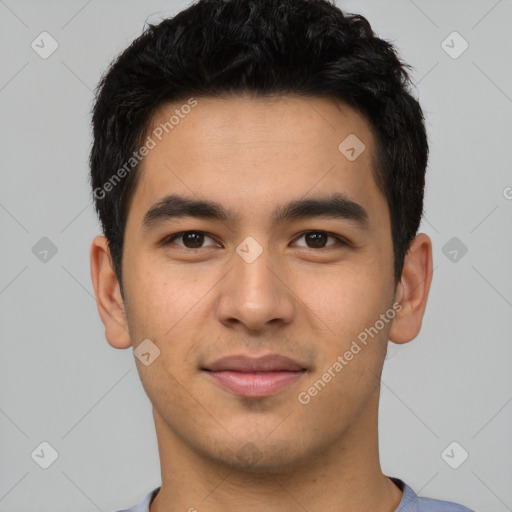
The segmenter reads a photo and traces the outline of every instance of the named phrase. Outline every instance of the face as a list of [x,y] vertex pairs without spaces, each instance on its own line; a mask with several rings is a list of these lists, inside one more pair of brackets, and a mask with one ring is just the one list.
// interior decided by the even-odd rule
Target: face
[[[351,108],[322,98],[263,100],[243,96],[229,99],[196,98],[197,105],[159,140],[149,132],[156,143],[144,159],[126,223],[123,269],[127,322],[133,348],[148,338],[161,354],[147,366],[136,359],[141,381],[153,405],[155,420],[162,436],[212,460],[238,468],[269,471],[302,463],[353,432],[359,417],[374,405],[394,311],[395,293],[390,219],[386,201],[374,181],[375,142],[367,122]],[[152,130],[170,118],[182,104],[168,104],[155,117]],[[197,204],[187,211],[186,200],[215,203],[214,207]],[[169,195],[180,196],[185,201],[164,202]]]

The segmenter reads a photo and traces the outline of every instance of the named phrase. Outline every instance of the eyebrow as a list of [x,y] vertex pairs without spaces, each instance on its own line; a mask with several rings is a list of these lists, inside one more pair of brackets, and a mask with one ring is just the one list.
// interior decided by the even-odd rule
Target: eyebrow
[[[288,221],[317,217],[349,220],[357,223],[364,228],[368,228],[368,214],[364,207],[341,194],[337,193],[330,196],[295,200],[276,207],[271,216],[274,225],[282,224]],[[240,217],[215,201],[196,199],[176,194],[166,196],[150,207],[144,216],[142,223],[142,230],[147,231],[170,220],[189,217],[218,220],[223,221],[236,220]]]

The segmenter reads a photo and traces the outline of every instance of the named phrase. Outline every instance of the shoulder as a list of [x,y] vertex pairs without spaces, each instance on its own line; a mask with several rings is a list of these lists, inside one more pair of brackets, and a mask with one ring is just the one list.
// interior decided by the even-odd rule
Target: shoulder
[[427,498],[418,498],[419,506],[418,512],[475,512],[470,509],[462,505],[452,502],[444,501],[435,499]]
[[151,491],[146,495],[144,497],[139,503],[130,508],[117,511],[115,512],[149,512],[149,507],[152,501],[160,489],[160,487],[158,487]]
[[395,512],[474,512],[474,511],[462,505],[452,502],[417,496],[415,492],[409,486],[399,479],[392,479],[403,491],[403,497],[398,507]]

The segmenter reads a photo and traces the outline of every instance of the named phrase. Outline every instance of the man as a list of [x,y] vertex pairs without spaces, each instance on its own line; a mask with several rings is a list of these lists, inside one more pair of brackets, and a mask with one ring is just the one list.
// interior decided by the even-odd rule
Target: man
[[94,200],[106,236],[95,237],[91,250],[91,272],[98,308],[109,344],[121,350],[133,346],[141,382],[152,403],[163,482],[130,511],[172,512],[327,511],[469,511],[461,505],[418,497],[404,481],[383,474],[379,462],[377,425],[380,381],[388,340],[401,344],[412,340],[420,330],[432,276],[431,239],[417,232],[421,218],[428,148],[421,108],[408,91],[408,75],[391,45],[375,36],[365,18],[345,14],[325,0],[202,0],[173,17],[149,28],[116,60],[100,83],[93,115],[94,141],[90,161]]

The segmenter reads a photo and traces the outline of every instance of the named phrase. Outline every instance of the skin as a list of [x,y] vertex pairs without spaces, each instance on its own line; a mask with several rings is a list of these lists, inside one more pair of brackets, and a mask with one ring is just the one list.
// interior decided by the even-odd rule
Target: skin
[[[257,99],[246,95],[228,98],[197,98],[199,104],[145,157],[127,220],[123,261],[124,304],[113,268],[106,238],[97,236],[91,246],[91,273],[99,311],[109,345],[119,349],[134,348],[148,338],[160,349],[160,356],[147,367],[136,358],[140,379],[152,404],[161,464],[162,488],[151,505],[151,512],[175,511],[224,512],[282,511],[395,511],[403,494],[380,469],[377,426],[380,380],[388,340],[404,344],[419,334],[432,276],[432,247],[428,235],[417,234],[407,255],[400,283],[393,280],[393,253],[390,219],[386,201],[376,184],[372,173],[375,143],[367,121],[348,106],[325,98]],[[242,398],[218,386],[200,367],[235,352],[254,356],[277,353],[299,360],[308,371],[292,386],[267,398]],[[369,214],[366,228],[351,220],[316,217],[273,226],[270,215],[276,205],[302,198],[330,196],[335,191],[362,205]],[[240,217],[227,221],[191,218],[172,219],[147,231],[141,228],[145,211],[170,192],[218,202]],[[399,313],[306,405],[299,402],[298,393],[308,390],[349,347],[356,337],[396,303],[402,304]],[[355,134],[367,147],[355,161],[349,161],[337,147],[350,134]],[[250,264],[237,254],[236,247],[249,235],[262,246],[262,254]],[[163,241],[181,231],[200,231],[206,234],[202,246],[178,238],[164,246]],[[349,243],[328,237],[321,248],[302,235],[312,231],[338,236]],[[154,119],[154,126],[168,118],[181,104],[164,104]]]

